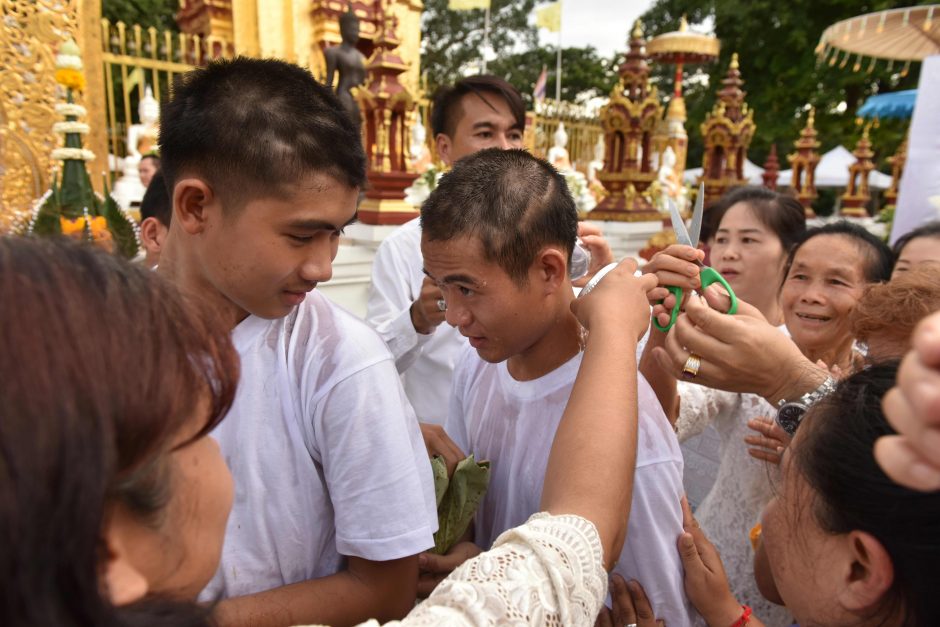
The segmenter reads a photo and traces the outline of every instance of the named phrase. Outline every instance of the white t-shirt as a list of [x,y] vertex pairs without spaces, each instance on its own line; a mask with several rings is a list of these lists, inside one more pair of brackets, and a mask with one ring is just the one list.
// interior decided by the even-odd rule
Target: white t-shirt
[[437,519],[430,464],[415,416],[402,390],[389,351],[370,328],[314,290],[288,317],[272,320],[249,316],[233,330],[233,340],[241,358],[241,375],[236,400],[227,417],[214,431],[235,482],[235,501],[228,522],[220,569],[199,598],[206,600],[244,595],[336,573],[341,569],[344,554],[380,562],[414,555],[432,546]]
[[420,218],[415,218],[397,229],[380,244],[374,260],[367,308],[366,321],[378,332],[392,353],[406,393],[420,421],[442,425],[446,418],[454,365],[459,352],[467,343],[457,330],[444,321],[430,335],[418,334],[411,321],[410,306],[419,297],[424,276],[422,255]]
[[[455,370],[453,394],[445,430],[463,450],[474,453],[477,459],[492,461],[491,482],[475,518],[476,543],[486,550],[501,533],[522,523],[539,510],[541,494],[551,446],[581,363],[581,353],[558,368],[534,381],[516,381],[508,372],[507,362],[492,364],[482,361],[471,347],[462,353]],[[638,432],[637,463],[627,537],[615,570],[628,580],[636,579],[642,583],[658,616],[672,627],[694,624],[698,616],[685,598],[682,565],[675,543],[682,532],[682,455],[675,435],[651,387],[640,374],[638,378]]]

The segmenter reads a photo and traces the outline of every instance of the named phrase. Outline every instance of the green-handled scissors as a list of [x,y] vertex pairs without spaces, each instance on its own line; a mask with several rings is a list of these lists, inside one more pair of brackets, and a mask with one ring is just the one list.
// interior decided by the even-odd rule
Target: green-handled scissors
[[[696,248],[699,240],[704,208],[704,185],[700,185],[691,221],[691,235],[687,229],[677,206],[672,199],[667,199],[672,224],[678,243]],[[712,268],[696,261],[700,268],[701,293],[711,284],[718,283],[727,291],[731,301],[727,314],[735,314],[738,307],[738,301],[731,287],[726,280],[719,272]],[[675,286],[668,286],[668,290],[675,296],[676,302],[671,312],[671,316],[668,324],[662,327],[654,317],[653,323],[656,328],[664,332],[668,331],[676,322],[683,298],[683,288]]]

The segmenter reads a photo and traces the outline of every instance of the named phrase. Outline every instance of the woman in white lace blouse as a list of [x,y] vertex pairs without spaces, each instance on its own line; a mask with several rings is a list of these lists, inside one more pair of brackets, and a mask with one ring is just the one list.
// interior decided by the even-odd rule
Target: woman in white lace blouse
[[[721,438],[719,467],[713,486],[696,511],[696,517],[721,553],[727,566],[732,589],[772,625],[787,621],[787,611],[764,600],[759,593],[753,579],[751,563],[753,554],[747,535],[762,509],[772,496],[771,477],[774,468],[749,456],[743,440],[748,433],[748,422],[776,411],[762,398],[753,394],[737,394],[676,381],[653,362],[651,351],[663,343],[664,334],[652,331],[640,369],[657,392],[667,414],[675,423],[680,442],[689,439],[713,425]],[[718,227],[712,244],[710,262],[728,281],[739,298],[757,307],[767,320],[785,332],[784,317],[778,298],[788,252],[805,230],[804,210],[798,201],[763,188],[745,187],[730,192],[710,210]],[[657,255],[643,270],[660,276],[660,285],[674,285],[681,276],[698,275],[698,268],[689,262],[702,252],[676,245]]]

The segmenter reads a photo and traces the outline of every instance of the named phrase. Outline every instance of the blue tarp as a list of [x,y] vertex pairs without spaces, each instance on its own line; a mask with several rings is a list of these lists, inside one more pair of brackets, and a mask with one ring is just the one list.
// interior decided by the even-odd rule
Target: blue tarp
[[857,113],[858,116],[868,118],[895,118],[902,119],[911,118],[917,95],[917,90],[913,89],[870,96]]

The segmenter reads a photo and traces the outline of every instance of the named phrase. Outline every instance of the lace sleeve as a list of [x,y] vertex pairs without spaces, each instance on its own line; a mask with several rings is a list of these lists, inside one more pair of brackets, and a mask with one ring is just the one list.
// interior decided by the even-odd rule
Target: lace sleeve
[[593,626],[607,592],[607,579],[599,536],[592,522],[577,516],[554,516],[540,512],[532,516],[527,523],[504,533],[496,541],[492,549],[463,564],[438,586],[429,598],[413,610],[403,621],[389,624],[410,627],[428,625],[504,625]]
[[676,424],[676,429],[679,441],[682,442],[703,432],[708,425],[722,412],[732,407],[738,401],[740,394],[728,392],[691,383],[680,381],[677,388],[680,399],[679,415]]

